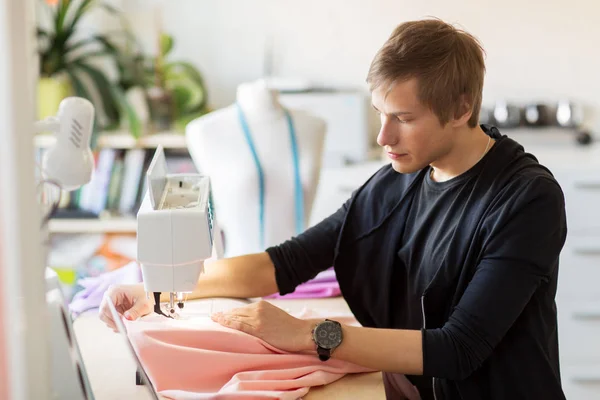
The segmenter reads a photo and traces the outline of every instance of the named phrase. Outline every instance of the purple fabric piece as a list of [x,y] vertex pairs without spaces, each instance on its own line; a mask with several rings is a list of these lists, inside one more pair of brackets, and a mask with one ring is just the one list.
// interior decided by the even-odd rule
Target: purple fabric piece
[[75,316],[89,309],[95,308],[99,307],[105,292],[111,284],[132,284],[142,282],[141,270],[136,262],[132,262],[120,268],[100,275],[95,277],[82,278],[78,283],[83,289],[75,294],[69,306],[70,312]]
[[295,299],[318,298],[335,297],[340,295],[341,293],[333,268],[327,270],[320,273],[313,279],[305,283],[298,286],[295,291],[286,295],[282,296],[277,293],[264,298],[275,299]]

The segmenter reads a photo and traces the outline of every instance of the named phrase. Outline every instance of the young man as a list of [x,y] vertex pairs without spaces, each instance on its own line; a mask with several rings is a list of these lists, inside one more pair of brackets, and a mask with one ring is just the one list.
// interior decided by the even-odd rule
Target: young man
[[[376,173],[333,215],[295,238],[261,253],[214,262],[199,280],[196,296],[260,297],[278,291],[284,295],[333,264],[344,297],[362,327],[341,326],[333,322],[298,320],[265,301],[212,317],[221,324],[253,334],[282,349],[292,351],[316,349],[321,359],[338,358],[383,371],[387,398],[402,398],[407,377],[425,399],[564,399],[560,381],[555,301],[559,255],[566,237],[565,205],[562,191],[550,173],[519,145],[493,127],[477,125],[485,70],[482,49],[474,37],[439,20],[423,20],[400,24],[375,57],[368,75],[373,105],[382,118],[378,141],[392,161]],[[144,296],[142,286],[120,287],[107,292],[129,319],[151,312],[152,305]],[[113,326],[104,306],[102,319]]]

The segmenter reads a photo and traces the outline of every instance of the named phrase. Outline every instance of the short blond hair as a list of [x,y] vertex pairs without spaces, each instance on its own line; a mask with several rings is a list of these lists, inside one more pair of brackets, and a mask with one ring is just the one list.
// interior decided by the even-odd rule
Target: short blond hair
[[454,117],[458,117],[470,110],[464,109],[464,104],[468,104],[472,113],[467,125],[474,127],[478,125],[480,112],[485,71],[484,50],[479,41],[470,34],[438,19],[428,19],[406,22],[398,26],[374,57],[368,73],[367,79],[371,92],[385,84],[391,88],[394,83],[416,78],[418,83],[418,96],[423,105],[429,106],[443,126]]

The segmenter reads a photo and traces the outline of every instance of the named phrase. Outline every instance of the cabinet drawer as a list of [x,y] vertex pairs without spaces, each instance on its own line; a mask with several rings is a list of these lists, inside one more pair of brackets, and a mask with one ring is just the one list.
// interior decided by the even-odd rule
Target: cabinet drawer
[[590,363],[595,362],[600,364],[600,301],[580,302],[570,302],[559,300],[557,305],[558,311],[559,350],[561,362],[572,363],[576,363],[585,362]]
[[562,186],[565,196],[568,230],[572,233],[589,233],[600,232],[600,178],[596,175],[592,177],[580,177],[571,179],[565,182]]
[[562,298],[576,300],[591,300],[596,299],[600,300],[600,236],[581,236],[569,235],[560,256],[558,287],[558,296]]
[[565,365],[561,364],[561,377],[563,389],[566,398],[570,400],[596,400],[600,399],[600,364],[574,365]]

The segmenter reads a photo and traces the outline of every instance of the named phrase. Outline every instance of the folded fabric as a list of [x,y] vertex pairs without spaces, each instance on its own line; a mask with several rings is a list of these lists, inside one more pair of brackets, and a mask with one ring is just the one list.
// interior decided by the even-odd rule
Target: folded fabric
[[277,293],[266,297],[266,298],[281,299],[319,298],[334,297],[339,296],[341,292],[334,270],[331,268],[320,273],[313,279],[297,287],[294,292],[282,296]]
[[[219,325],[206,315],[186,316],[182,319],[170,319],[154,314],[135,321],[124,320],[129,338],[154,387],[162,396],[173,399],[273,399],[298,399],[305,395],[311,387],[327,384],[337,380],[349,373],[370,372],[370,369],[336,359],[321,362],[314,354],[291,353],[278,349],[251,335]],[[338,321],[356,323],[351,317],[335,317]],[[316,316],[305,311],[299,317],[312,318]]]
[[74,317],[86,310],[99,307],[105,292],[111,284],[129,284],[140,283],[142,279],[141,271],[139,265],[134,261],[120,268],[95,277],[82,278],[78,283],[83,289],[75,294],[69,305],[69,309]]

